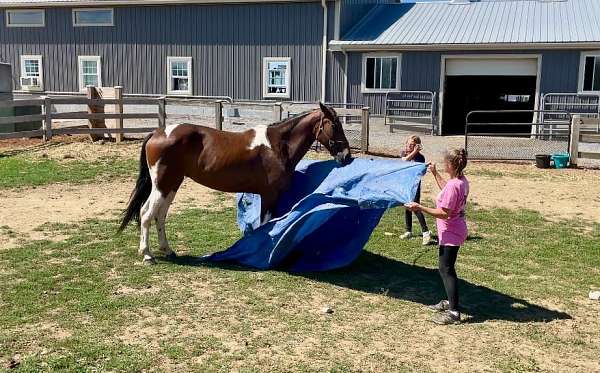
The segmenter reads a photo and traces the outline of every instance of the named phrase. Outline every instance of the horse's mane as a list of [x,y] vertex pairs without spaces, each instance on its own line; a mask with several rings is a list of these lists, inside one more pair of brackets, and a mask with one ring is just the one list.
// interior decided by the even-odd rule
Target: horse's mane
[[267,127],[276,127],[282,125],[287,124],[292,121],[300,119],[306,116],[314,111],[315,110],[309,110],[304,112],[303,112],[288,118],[283,119],[277,122],[272,123]]

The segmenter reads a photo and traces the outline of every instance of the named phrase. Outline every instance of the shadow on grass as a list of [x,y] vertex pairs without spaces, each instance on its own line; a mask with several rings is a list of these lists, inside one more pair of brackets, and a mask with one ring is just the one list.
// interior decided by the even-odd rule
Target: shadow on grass
[[[364,250],[357,260],[349,266],[341,269],[325,272],[297,273],[289,273],[293,276],[298,276],[350,289],[376,294],[385,294],[390,297],[425,305],[434,304],[445,297],[442,283],[437,270],[409,264]],[[517,322],[546,322],[562,319],[572,319],[567,313],[551,310],[499,292],[484,286],[479,286],[460,279],[459,288],[463,311],[472,316],[466,319],[466,323],[477,323],[492,320],[503,320]],[[205,266],[238,271],[257,271],[256,269],[244,267],[228,263],[208,263],[195,256],[182,256],[170,262],[179,265]]]

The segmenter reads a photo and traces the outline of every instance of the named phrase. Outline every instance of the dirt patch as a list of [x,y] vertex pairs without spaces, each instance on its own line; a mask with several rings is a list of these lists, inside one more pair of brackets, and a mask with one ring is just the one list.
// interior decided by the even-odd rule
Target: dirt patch
[[[558,170],[552,169],[546,170],[538,169],[530,164],[472,163],[467,168],[466,173],[471,185],[470,201],[486,208],[494,208],[501,207],[515,210],[526,209],[537,211],[547,219],[554,220],[575,218],[590,222],[600,223],[600,194],[598,190],[599,170],[586,170],[570,169]],[[425,198],[435,198],[439,190],[432,175],[426,175],[423,182],[423,194]]]
[[[0,227],[4,227],[0,235],[0,249],[12,248],[23,242],[35,239],[62,240],[64,236],[58,236],[49,231],[40,228],[44,223],[65,224],[77,222],[92,218],[111,218],[120,213],[125,207],[134,183],[133,179],[123,181],[80,185],[57,184],[41,187],[25,189],[17,191],[0,191],[0,209],[5,212],[0,215]],[[186,179],[179,191],[170,211],[178,211],[192,207],[220,207],[233,205],[233,197],[222,198],[216,192]]]

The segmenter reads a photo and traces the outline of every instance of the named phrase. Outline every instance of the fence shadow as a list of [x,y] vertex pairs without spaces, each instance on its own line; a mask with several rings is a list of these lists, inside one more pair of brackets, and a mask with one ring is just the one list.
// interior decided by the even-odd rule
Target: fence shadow
[[[366,251],[351,265],[342,269],[325,272],[297,273],[289,274],[346,288],[374,294],[386,294],[387,296],[424,305],[434,304],[445,297],[442,284],[437,270],[409,264],[377,254]],[[515,297],[504,294],[488,287],[476,285],[464,280],[460,280],[459,285],[460,294],[464,312],[472,316],[466,319],[466,323],[477,323],[492,320],[502,320],[516,322],[546,322],[562,319],[571,319],[570,314],[545,308]],[[227,263],[205,263],[199,257],[191,256],[182,256],[171,262],[178,265],[207,266],[238,271],[256,271],[255,269],[243,267]]]

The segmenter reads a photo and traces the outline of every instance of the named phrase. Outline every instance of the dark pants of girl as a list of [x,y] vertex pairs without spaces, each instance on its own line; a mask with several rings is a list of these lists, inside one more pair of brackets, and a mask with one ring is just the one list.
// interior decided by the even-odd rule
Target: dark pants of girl
[[459,300],[458,289],[458,280],[455,269],[455,264],[459,248],[458,246],[449,246],[439,245],[439,271],[447,294],[449,305],[449,309],[453,311],[458,311],[458,304]]
[[[420,210],[413,213],[415,214],[416,215],[423,233],[429,231],[426,222],[424,215]],[[412,216],[413,212],[406,210],[405,212],[405,216],[406,232],[412,232]],[[420,203],[420,189],[421,187],[419,183],[414,202]]]

